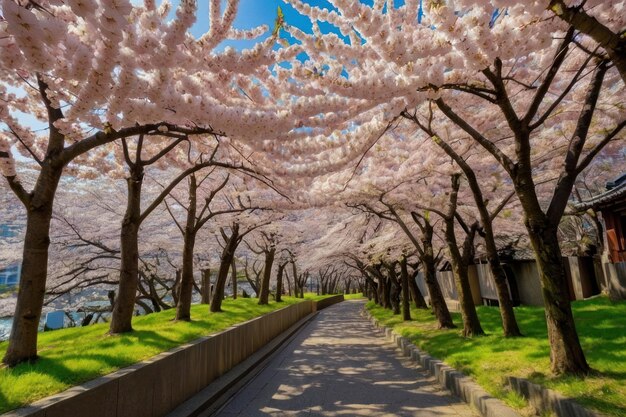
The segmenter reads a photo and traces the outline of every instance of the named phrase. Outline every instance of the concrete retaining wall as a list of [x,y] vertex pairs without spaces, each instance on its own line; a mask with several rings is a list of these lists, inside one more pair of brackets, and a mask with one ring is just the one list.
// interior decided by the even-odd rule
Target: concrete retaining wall
[[234,326],[219,333],[204,337],[144,361],[34,403],[28,407],[16,410],[2,416],[62,417],[73,416],[108,417],[113,416],[151,417],[164,415],[235,366],[300,320],[313,312],[336,302],[332,296],[333,301],[322,300],[327,304],[314,303],[308,300],[284,308]]
[[331,305],[344,301],[344,296],[345,295],[342,294],[333,296],[317,301],[313,301],[313,312],[321,310]]

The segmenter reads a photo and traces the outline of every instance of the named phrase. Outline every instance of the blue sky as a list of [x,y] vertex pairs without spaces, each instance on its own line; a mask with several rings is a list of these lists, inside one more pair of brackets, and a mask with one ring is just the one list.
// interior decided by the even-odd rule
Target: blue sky
[[[234,26],[239,29],[251,29],[264,24],[268,25],[270,30],[261,37],[255,40],[225,41],[217,47],[218,52],[229,46],[239,50],[252,47],[260,40],[267,38],[270,34],[277,16],[278,6],[282,9],[286,23],[297,27],[306,32],[311,33],[311,24],[308,18],[301,15],[285,1],[281,0],[240,0],[239,6]],[[191,31],[193,35],[198,37],[207,32],[209,28],[209,0],[197,0],[198,4],[197,20]],[[47,127],[29,115],[18,113],[16,114],[20,121],[34,129],[42,129]],[[332,9],[331,5],[328,0],[303,0],[309,5]],[[170,0],[172,6],[171,17],[174,17],[180,0]],[[323,31],[338,31],[327,24],[321,24],[319,28]],[[393,0],[396,7],[404,4],[404,0]],[[359,0],[365,4],[372,5],[374,0]],[[132,3],[141,4],[144,0],[131,0]],[[222,0],[224,5],[227,0]],[[287,36],[282,33],[282,37]]]
[[[301,15],[285,1],[281,0],[240,0],[238,11],[234,24],[237,29],[250,29],[266,23],[272,29],[277,15],[277,9],[279,6],[283,10],[285,21],[290,25],[295,26],[306,32],[311,33],[311,24],[308,18]],[[198,0],[198,17],[197,22],[191,31],[195,36],[199,36],[207,31],[209,27],[208,15],[209,13],[208,0]],[[223,43],[218,49],[224,48],[227,46],[231,46],[237,49],[247,48],[253,46],[257,41],[228,41]],[[333,9],[328,0],[303,0],[311,6],[316,6],[329,9]],[[328,25],[322,23],[319,28],[323,31],[336,31]],[[175,10],[179,3],[179,0],[172,0],[173,9],[172,16],[174,16]],[[404,4],[404,0],[394,0],[395,7],[398,7]],[[359,0],[365,4],[372,5],[374,0]],[[269,33],[260,38],[265,39]]]
[[[283,10],[285,21],[290,25],[296,26],[302,30],[311,33],[311,25],[308,19],[299,14],[295,9],[281,0],[240,0],[238,11],[234,24],[235,28],[240,29],[250,29],[265,24],[269,26],[271,31],[277,16],[277,10],[279,6]],[[209,27],[208,15],[209,11],[208,4],[209,0],[200,0],[198,3],[198,17],[196,25],[192,29],[192,34],[198,36],[207,31]],[[251,41],[227,41],[220,45],[220,49],[231,46],[237,49],[252,47],[258,40]],[[332,7],[328,1],[324,0],[311,0],[307,2],[311,5],[324,7],[329,9]],[[172,5],[177,6],[179,0],[173,0]],[[268,33],[259,39],[266,38],[271,33]],[[372,0],[366,2],[372,2]]]

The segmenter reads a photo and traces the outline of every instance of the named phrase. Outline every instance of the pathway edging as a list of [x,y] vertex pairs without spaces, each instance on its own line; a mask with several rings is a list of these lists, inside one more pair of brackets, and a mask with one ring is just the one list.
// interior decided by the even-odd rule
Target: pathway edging
[[447,365],[442,361],[429,355],[422,351],[407,338],[402,336],[390,328],[383,325],[364,308],[364,313],[375,327],[384,330],[386,337],[394,342],[402,352],[404,356],[409,357],[414,361],[418,363],[434,377],[439,384],[467,403],[473,406],[483,417],[522,417],[517,412],[489,394],[472,379],[461,372]]
[[572,399],[565,396],[555,391],[521,378],[509,376],[507,380],[510,387],[529,401],[532,406],[538,410],[549,410],[559,417],[606,417],[605,414],[590,410],[577,403]]

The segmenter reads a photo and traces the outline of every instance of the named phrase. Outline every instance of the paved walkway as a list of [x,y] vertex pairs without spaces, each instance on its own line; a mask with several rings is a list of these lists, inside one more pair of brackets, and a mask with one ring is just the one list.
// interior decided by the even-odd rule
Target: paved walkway
[[290,416],[409,416],[429,417],[450,416],[477,416],[468,406],[438,388],[415,363],[402,357],[360,313],[363,306],[363,301],[346,301],[325,309],[311,322],[280,352],[272,359],[266,368],[229,401],[217,415],[221,417]]

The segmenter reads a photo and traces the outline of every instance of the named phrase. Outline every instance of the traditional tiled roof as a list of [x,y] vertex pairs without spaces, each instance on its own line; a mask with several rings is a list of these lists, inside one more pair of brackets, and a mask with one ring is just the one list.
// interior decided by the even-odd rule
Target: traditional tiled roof
[[[498,254],[503,261],[519,261],[534,260],[534,254],[528,236],[524,234],[517,235],[498,235],[494,236],[495,242],[498,250]],[[484,242],[481,238],[477,238],[476,258],[483,259],[486,257],[486,251]]]
[[[626,201],[626,175],[623,175],[615,181],[607,183],[607,191],[592,198],[591,199],[574,204],[574,208],[579,211],[586,210],[592,208],[600,208],[608,206],[617,201]],[[612,186],[612,188],[608,188]]]

